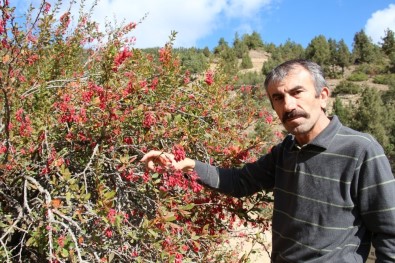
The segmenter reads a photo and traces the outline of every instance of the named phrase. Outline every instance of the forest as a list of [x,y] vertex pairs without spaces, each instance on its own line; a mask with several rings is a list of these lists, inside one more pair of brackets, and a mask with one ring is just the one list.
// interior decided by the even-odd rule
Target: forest
[[[139,160],[150,149],[173,152],[180,160],[186,156],[226,167],[243,165],[268,152],[285,134],[271,107],[262,85],[266,73],[276,65],[288,59],[303,58],[314,60],[323,67],[328,78],[339,83],[332,89],[333,105],[327,114],[337,114],[343,123],[358,130],[370,133],[381,143],[394,166],[395,139],[395,33],[388,29],[379,45],[372,42],[363,30],[355,33],[351,50],[342,40],[328,39],[322,35],[315,37],[306,48],[290,40],[278,46],[264,41],[258,33],[236,35],[231,45],[221,38],[215,48],[173,48],[176,32],[170,32],[168,43],[161,47],[139,49],[134,47],[133,30],[140,25],[130,21],[118,26],[109,23],[103,32],[91,17],[94,8],[85,13],[82,0],[79,14],[60,11],[61,0],[52,5],[44,1],[33,5],[21,19],[10,1],[1,1],[0,36],[0,179],[0,262],[248,262],[249,251],[240,256],[239,251],[226,246],[230,239],[248,238],[259,244],[264,243],[264,236],[236,231],[241,226],[257,229],[262,233],[270,229],[273,197],[270,192],[263,191],[247,198],[233,198],[202,187],[193,172],[185,173],[169,168],[148,172]],[[257,51],[267,59],[258,70],[252,70],[251,51]]]

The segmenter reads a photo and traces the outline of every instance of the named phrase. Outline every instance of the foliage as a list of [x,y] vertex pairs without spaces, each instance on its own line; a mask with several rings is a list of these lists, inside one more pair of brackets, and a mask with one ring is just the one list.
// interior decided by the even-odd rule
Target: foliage
[[288,39],[285,44],[281,45],[278,47],[271,46],[266,47],[271,53],[271,57],[269,58],[267,62],[264,63],[262,67],[262,71],[263,75],[265,75],[272,69],[276,66],[283,62],[287,60],[293,59],[304,58],[304,54],[305,50],[304,49],[301,45],[294,42]]
[[354,72],[348,77],[347,78],[348,81],[364,81],[368,80],[369,77],[363,72],[355,71],[357,72]]
[[351,54],[348,48],[343,39],[341,39],[338,43],[336,40],[332,39],[328,39],[329,48],[330,50],[330,54],[329,63],[330,67],[325,70],[326,75],[332,78],[340,78],[338,69],[340,66],[342,77],[344,74],[345,68],[349,66],[351,62]]
[[[202,188],[196,181],[193,173],[186,174],[170,169],[159,169],[151,175],[146,172],[138,160],[147,149],[160,149],[171,151],[181,157],[186,153],[191,157],[225,166],[236,165],[253,160],[268,149],[275,140],[267,128],[271,126],[272,116],[260,103],[258,112],[251,89],[235,88],[230,77],[221,69],[204,71],[195,81],[191,81],[191,72],[184,70],[172,47],[175,33],[171,35],[169,43],[160,49],[140,50],[133,47],[135,40],[131,34],[138,24],[130,23],[101,32],[88,13],[80,12],[75,23],[76,27],[71,27],[73,15],[69,12],[58,14],[60,9],[45,2],[36,7],[37,16],[25,15],[26,25],[20,26],[16,23],[14,11],[5,1],[1,8],[3,25],[0,35],[2,63],[0,67],[0,130],[0,261],[5,262],[19,261],[48,262],[179,262],[183,259],[190,262],[216,262],[218,255],[227,262],[237,259],[228,251],[218,253],[219,245],[227,240],[226,232],[236,226],[237,217],[242,224],[252,224],[264,230],[268,227],[268,219],[258,211],[270,207],[265,192],[243,200],[231,198]],[[257,116],[270,125],[260,131],[260,135],[246,132],[247,128],[255,126]]]
[[330,47],[328,42],[325,36],[321,35],[319,35],[311,40],[311,41],[308,45],[305,51],[305,54],[306,58],[316,62],[317,63],[322,66],[328,65],[330,60]]
[[[264,77],[263,75],[258,73],[259,72],[251,71],[253,72],[249,71],[251,72],[239,73],[237,77],[236,85],[243,85],[258,86],[262,86],[262,85],[264,82]],[[262,89],[264,89],[263,86]]]
[[208,68],[209,61],[202,50],[199,50],[195,48],[187,48],[189,49],[181,48],[177,48],[179,49],[174,49],[174,53],[180,58],[181,66],[189,70],[191,74],[202,73]]
[[233,42],[233,49],[235,50],[237,58],[241,60],[244,54],[248,54],[249,49],[245,42],[242,41],[239,37],[237,33],[235,34],[235,38]]
[[222,51],[218,54],[219,62],[219,66],[224,73],[228,75],[232,75],[232,76],[236,75],[239,69],[238,63],[239,64],[235,51],[231,48],[227,46],[224,46]]
[[339,98],[341,97],[336,97],[333,106],[333,114],[338,116],[339,119],[343,124],[347,126],[351,126],[352,125],[353,117],[353,111],[352,107],[346,106],[343,105],[342,99]]
[[224,38],[220,38],[218,42],[218,45],[214,48],[214,52],[213,53],[217,55],[230,48],[227,42]]
[[382,41],[381,47],[382,51],[388,56],[389,56],[393,53],[395,53],[395,35],[393,31],[389,29],[388,28],[385,32],[385,36],[382,38],[383,42]]
[[242,57],[241,63],[240,66],[241,69],[248,69],[253,67],[252,61],[248,53],[245,53]]
[[388,66],[389,72],[394,73],[395,73],[395,52],[392,52],[389,56],[389,61],[390,61]]
[[395,74],[379,74],[381,75],[377,75],[373,78],[373,82],[379,84],[390,85],[394,85],[395,83]]
[[344,94],[357,94],[361,92],[361,89],[359,85],[354,83],[350,81],[341,81],[335,88],[333,92],[333,95]]
[[249,50],[256,50],[262,48],[264,45],[261,37],[259,33],[255,31],[253,31],[251,35],[247,34],[244,34],[242,38],[242,42],[247,46]]
[[361,100],[359,104],[358,108],[354,116],[353,128],[360,131],[366,132],[374,136],[383,147],[389,155],[391,154],[394,148],[394,144],[391,143],[391,137],[393,133],[391,129],[392,123],[390,116],[388,116],[387,111],[382,101],[382,100],[378,90],[372,88],[366,87],[361,95]]
[[379,61],[382,56],[380,56],[380,51],[378,46],[373,43],[371,39],[367,36],[364,30],[361,30],[354,35],[353,44],[353,50],[352,54],[354,59],[354,63],[356,64],[367,63],[374,63],[375,61]]

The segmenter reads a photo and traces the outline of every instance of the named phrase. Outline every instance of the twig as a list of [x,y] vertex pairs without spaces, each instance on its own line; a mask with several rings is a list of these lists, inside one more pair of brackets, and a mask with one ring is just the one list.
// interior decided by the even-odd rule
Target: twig
[[80,262],[88,262],[84,260],[83,261],[80,249],[78,245],[78,243],[77,239],[74,234],[70,227],[64,223],[60,221],[54,220],[53,219],[53,223],[56,223],[62,225],[69,233],[75,245],[75,248],[77,252],[78,258]]
[[25,179],[29,181],[38,189],[40,193],[44,194],[45,198],[45,202],[47,209],[47,214],[49,226],[48,227],[48,232],[49,252],[49,261],[52,261],[53,255],[53,247],[52,228],[51,223],[54,222],[54,218],[51,206],[52,199],[50,193],[44,188],[41,185],[37,180],[32,177],[28,176],[25,176]]
[[51,211],[53,211],[53,213],[64,219],[74,225],[77,229],[81,231],[81,229],[79,225],[69,217],[65,215],[55,208]]
[[31,210],[28,203],[27,196],[27,183],[25,179],[24,181],[23,188],[23,192],[24,200],[23,207],[26,208],[29,213],[31,213]]
[[85,189],[85,193],[88,194],[88,188],[86,176],[86,172],[89,168],[91,165],[95,155],[98,150],[100,144],[96,144],[96,145],[90,158],[88,163],[82,172],[77,175],[78,176],[83,175],[84,177]]

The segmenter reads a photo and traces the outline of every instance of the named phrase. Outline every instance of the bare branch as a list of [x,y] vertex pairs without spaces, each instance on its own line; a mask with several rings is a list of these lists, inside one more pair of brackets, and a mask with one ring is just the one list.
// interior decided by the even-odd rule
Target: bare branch
[[87,195],[88,193],[88,188],[86,176],[86,171],[88,170],[92,163],[100,144],[97,144],[94,149],[92,154],[88,163],[82,172],[77,175],[78,176],[82,175],[84,176],[85,192]]

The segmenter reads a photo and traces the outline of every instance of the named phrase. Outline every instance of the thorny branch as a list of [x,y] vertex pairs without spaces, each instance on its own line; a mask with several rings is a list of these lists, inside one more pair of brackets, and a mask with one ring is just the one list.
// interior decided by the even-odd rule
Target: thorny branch
[[77,176],[82,175],[84,176],[85,192],[87,195],[88,193],[88,187],[86,175],[86,172],[90,167],[97,152],[100,144],[96,144],[96,145],[90,158],[88,163],[82,172],[77,175]]

